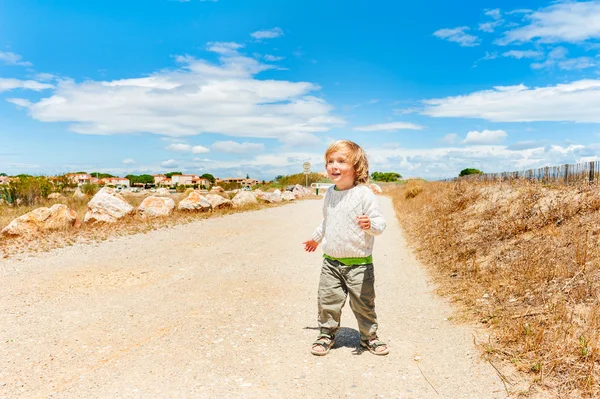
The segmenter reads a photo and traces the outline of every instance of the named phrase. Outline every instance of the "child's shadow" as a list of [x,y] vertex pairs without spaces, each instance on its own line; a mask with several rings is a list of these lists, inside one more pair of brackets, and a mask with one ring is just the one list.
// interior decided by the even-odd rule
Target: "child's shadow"
[[[365,351],[360,345],[360,333],[356,330],[352,328],[340,327],[335,336],[335,341],[334,345],[331,349],[335,349],[343,347],[354,348],[353,355],[360,355]],[[317,330],[318,332],[319,328],[317,327],[305,327],[305,329]]]

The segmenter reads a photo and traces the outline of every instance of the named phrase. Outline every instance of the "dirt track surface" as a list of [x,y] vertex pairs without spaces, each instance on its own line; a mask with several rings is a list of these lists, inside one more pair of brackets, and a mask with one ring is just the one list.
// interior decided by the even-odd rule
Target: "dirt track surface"
[[321,220],[321,200],[307,200],[279,207],[215,218],[92,245],[77,245],[26,259],[0,260],[0,398],[428,398],[503,398],[507,396],[500,378],[488,363],[481,361],[473,345],[472,328],[446,320],[453,314],[449,306],[432,292],[427,276],[406,245],[388,198],[378,197],[389,228],[376,239],[374,256],[380,337],[388,342],[392,352],[383,358],[357,350],[359,337],[351,310],[346,304],[335,348],[325,357],[312,356],[308,350],[316,335],[316,295],[322,253],[304,253],[302,244]]

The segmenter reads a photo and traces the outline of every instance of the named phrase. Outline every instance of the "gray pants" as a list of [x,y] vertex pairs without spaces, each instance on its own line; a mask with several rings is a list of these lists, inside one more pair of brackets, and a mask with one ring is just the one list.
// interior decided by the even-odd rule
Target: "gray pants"
[[373,264],[346,266],[334,261],[324,258],[320,279],[318,295],[318,318],[320,331],[335,334],[339,327],[342,310],[348,295],[350,296],[349,304],[356,317],[362,340],[375,336],[378,327],[374,301],[375,300]]

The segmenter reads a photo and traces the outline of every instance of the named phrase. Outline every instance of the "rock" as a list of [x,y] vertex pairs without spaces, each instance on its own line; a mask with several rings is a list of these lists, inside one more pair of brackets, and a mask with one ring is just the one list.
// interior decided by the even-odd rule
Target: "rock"
[[369,188],[374,192],[372,193],[378,194],[382,193],[382,190],[380,186],[374,183],[370,183],[372,184],[369,184]]
[[[277,203],[282,202],[282,195],[275,192],[273,193],[263,193],[263,195],[259,198],[261,199],[268,202],[273,203]],[[294,195],[290,193],[292,196]]]
[[56,204],[49,208],[45,207],[36,209],[15,219],[7,226],[2,230],[1,234],[12,235],[32,236],[46,231],[63,229],[76,228],[80,226],[80,222],[77,213],[63,204]]
[[52,193],[48,195],[48,199],[60,199],[65,197],[60,193]]
[[243,206],[252,204],[256,204],[258,202],[256,198],[251,192],[245,191],[239,191],[232,200],[234,207]]
[[197,192],[192,191],[187,197],[179,202],[178,207],[179,210],[192,211],[209,211],[212,207],[211,202]]
[[210,193],[224,193],[225,191],[222,187],[218,186],[213,186],[210,191],[212,192]]
[[145,218],[148,217],[160,217],[169,216],[173,212],[175,205],[174,200],[171,198],[152,196],[148,196],[150,197],[145,198],[138,208],[138,211],[141,216]]
[[212,209],[218,209],[228,207],[232,207],[233,205],[232,201],[224,198],[220,195],[214,194],[209,194],[211,193],[207,194],[205,198],[211,203]]
[[74,198],[77,199],[84,199],[88,197],[81,191],[79,187],[77,187],[73,195]]
[[88,209],[83,222],[95,222],[99,221],[111,223],[126,216],[134,213],[136,209],[126,202],[124,198],[112,188],[108,187],[104,187],[92,198],[88,204]]
[[278,189],[277,189],[272,193],[275,194],[279,195],[281,196],[282,194],[280,190]]
[[311,191],[305,188],[299,184],[298,184],[296,185],[295,185],[293,190],[292,191],[296,198],[300,198],[305,197],[311,194]]
[[295,195],[291,192],[289,191],[285,191],[284,193],[283,191],[282,198],[283,200],[288,201],[294,200],[296,199]]
[[171,194],[169,190],[166,188],[160,188],[156,190],[155,196],[168,196]]
[[189,196],[189,194],[195,191],[193,188],[190,187],[186,189],[184,193],[185,196]]

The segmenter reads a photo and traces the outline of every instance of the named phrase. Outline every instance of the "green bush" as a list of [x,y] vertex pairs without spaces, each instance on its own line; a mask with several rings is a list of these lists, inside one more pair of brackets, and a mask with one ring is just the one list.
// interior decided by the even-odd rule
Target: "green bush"
[[89,196],[93,196],[99,191],[100,187],[100,186],[95,184],[89,183],[84,183],[80,188],[81,192]]
[[18,202],[23,205],[34,205],[47,198],[47,197],[52,191],[52,184],[48,178],[44,177],[38,177],[27,175],[19,175],[10,181],[9,185],[4,185],[0,190],[1,195],[8,203],[16,203]]

